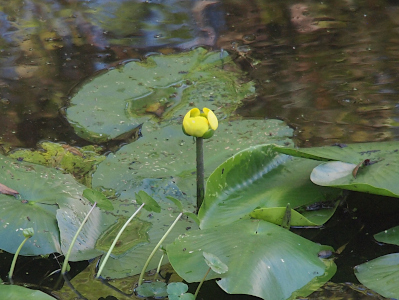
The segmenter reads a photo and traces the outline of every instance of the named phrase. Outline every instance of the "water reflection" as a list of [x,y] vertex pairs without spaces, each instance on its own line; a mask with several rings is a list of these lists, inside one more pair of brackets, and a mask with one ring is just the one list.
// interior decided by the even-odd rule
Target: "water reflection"
[[238,113],[247,117],[266,118],[282,118],[295,127],[297,143],[301,146],[398,139],[398,106],[397,102],[399,33],[399,9],[393,1],[335,0],[324,3],[319,1],[242,1],[232,0],[181,1],[177,0],[155,1],[110,1],[48,0],[12,1],[0,0],[0,128],[0,143],[6,148],[23,146],[32,148],[40,139],[61,140],[71,143],[75,140],[79,145],[85,143],[76,137],[60,113],[60,108],[67,103],[70,90],[81,81],[99,70],[115,66],[123,60],[140,59],[150,52],[170,53],[200,46],[226,50],[236,57],[236,62],[249,73],[247,80],[254,80],[257,84],[258,97],[247,100]]

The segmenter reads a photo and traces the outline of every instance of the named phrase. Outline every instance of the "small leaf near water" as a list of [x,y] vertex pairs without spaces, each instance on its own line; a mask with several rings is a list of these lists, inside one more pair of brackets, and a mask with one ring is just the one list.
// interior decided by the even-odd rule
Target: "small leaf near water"
[[135,193],[137,203],[141,205],[143,203],[145,203],[144,209],[145,209],[148,211],[153,211],[159,213],[161,210],[161,208],[157,202],[149,195],[144,191],[140,191],[137,193]]
[[93,204],[93,203],[97,202],[97,207],[98,207],[103,210],[108,211],[110,211],[114,209],[112,204],[110,200],[105,197],[101,192],[88,188],[83,191],[83,196]]
[[204,252],[203,251],[203,255],[205,259],[206,264],[215,272],[219,274],[222,274],[227,272],[228,270],[228,266],[221,261],[216,255],[210,253]]
[[12,195],[14,196],[18,194],[19,194],[19,192],[12,189],[3,184],[0,183],[0,193],[8,195]]
[[157,298],[166,297],[167,295],[167,288],[166,283],[162,282],[144,282],[143,284],[137,287],[135,291],[136,291],[137,295],[141,297],[152,297]]

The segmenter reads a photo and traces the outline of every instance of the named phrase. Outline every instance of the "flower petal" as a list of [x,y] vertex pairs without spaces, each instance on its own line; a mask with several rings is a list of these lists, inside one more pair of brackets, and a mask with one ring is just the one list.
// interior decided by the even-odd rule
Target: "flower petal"
[[190,118],[183,120],[183,125],[185,132],[189,135],[197,137],[201,137],[207,132],[209,128],[209,124],[207,119],[201,116],[196,116],[198,117]]
[[218,120],[216,116],[213,111],[207,108],[203,108],[203,110],[205,114],[207,117],[209,124],[211,128],[211,129],[216,130],[218,127]]

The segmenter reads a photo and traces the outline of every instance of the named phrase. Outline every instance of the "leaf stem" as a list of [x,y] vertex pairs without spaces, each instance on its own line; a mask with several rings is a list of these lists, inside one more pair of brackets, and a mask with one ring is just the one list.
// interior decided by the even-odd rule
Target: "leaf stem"
[[61,274],[65,276],[66,272],[70,255],[72,251],[72,249],[77,239],[77,238],[81,231],[84,225],[88,219],[90,215],[96,206],[97,202],[95,202],[90,210],[85,217],[81,224],[72,240],[68,250],[65,257],[61,271]]
[[211,267],[210,267],[201,281],[198,286],[196,290],[194,295],[194,299],[196,299],[197,296],[202,285],[205,280],[211,269]]
[[138,286],[140,286],[141,285],[143,280],[144,274],[150,262],[150,261],[155,254],[157,250],[158,250],[160,246],[169,234],[173,228],[184,213],[181,212],[174,221],[158,243],[154,248],[144,265],[139,278],[138,282]]
[[196,153],[197,173],[196,171],[197,177],[197,213],[203,202],[205,186],[204,173],[204,169],[203,142],[203,138],[196,137]]
[[10,268],[9,275],[9,280],[12,285],[13,283],[13,282],[12,278],[16,263],[19,253],[20,252],[22,248],[25,243],[30,237],[25,237],[25,238],[20,245],[17,250],[15,254],[14,255],[12,263]]
[[121,235],[130,222],[138,213],[143,207],[145,204],[146,203],[142,203],[141,205],[135,212],[125,223],[118,233],[105,256],[101,264],[97,273],[96,278],[97,279],[99,278],[104,267],[110,255]]

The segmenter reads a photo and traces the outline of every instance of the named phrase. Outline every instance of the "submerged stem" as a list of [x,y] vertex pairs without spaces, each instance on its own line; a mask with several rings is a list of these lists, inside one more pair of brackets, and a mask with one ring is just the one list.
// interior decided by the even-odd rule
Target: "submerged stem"
[[196,137],[196,153],[197,173],[196,171],[197,177],[197,213],[203,202],[205,188],[204,173],[204,166],[203,145],[203,138]]
[[155,254],[157,250],[158,250],[160,246],[169,234],[173,228],[184,213],[181,212],[169,228],[165,233],[161,239],[158,243],[154,248],[144,265],[139,278],[138,282],[138,286],[140,286],[141,285],[143,280],[144,274],[152,258]]
[[72,249],[76,241],[78,236],[83,228],[84,225],[88,219],[91,213],[94,209],[96,206],[97,202],[95,202],[90,210],[85,217],[81,224],[72,240],[68,250],[65,256],[65,257],[61,271],[61,274],[66,274],[66,272],[70,255],[72,251]]
[[118,233],[110,247],[106,255],[102,261],[102,262],[97,273],[96,278],[97,279],[99,278],[104,267],[108,259],[121,235],[132,219],[135,217],[145,204],[146,203],[142,203],[141,205],[135,212],[125,223]]

